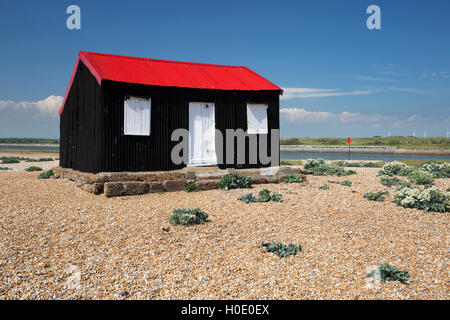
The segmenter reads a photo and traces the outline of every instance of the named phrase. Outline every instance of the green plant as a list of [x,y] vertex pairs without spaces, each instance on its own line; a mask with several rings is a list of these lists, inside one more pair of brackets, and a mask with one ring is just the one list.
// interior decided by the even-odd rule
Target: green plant
[[301,183],[305,181],[304,177],[298,175],[292,174],[291,174],[283,177],[282,181],[286,183]]
[[405,270],[406,271],[399,271],[397,268],[386,263],[382,263],[377,269],[377,270],[368,274],[367,277],[373,277],[378,278],[378,276],[380,280],[384,282],[389,281],[398,281],[402,283],[407,283],[410,278],[409,272]]
[[267,189],[263,189],[259,192],[258,197],[259,198],[258,201],[261,202],[269,202],[271,199],[271,192]]
[[326,184],[322,185],[318,188],[324,190],[329,190],[329,186]]
[[407,166],[407,165],[401,162],[395,161],[390,162],[386,163],[378,173],[378,176],[385,175],[392,176],[397,175],[403,171],[401,170],[406,170]]
[[39,167],[35,166],[31,166],[25,169],[25,171],[29,172],[38,171],[42,171],[43,169]]
[[394,175],[403,176],[408,176],[414,169],[401,162],[397,161],[393,161],[385,164],[382,169],[378,172],[377,176],[384,176],[382,175],[389,176],[396,176]]
[[1,157],[2,162],[0,163],[5,164],[9,164],[18,163],[21,161],[16,157]]
[[339,184],[345,186],[349,187],[352,186],[352,182],[349,180],[346,180],[339,182]]
[[282,199],[282,195],[276,192],[271,192],[270,195],[270,200],[274,202],[280,202],[284,201]]
[[405,177],[409,175],[410,173],[414,171],[414,168],[407,166],[408,167],[401,168],[397,174],[399,176],[405,176]]
[[247,188],[251,187],[251,183],[249,178],[243,175],[230,173],[231,174],[227,174],[222,177],[219,183],[219,187],[224,190],[227,190],[241,188]]
[[411,187],[411,183],[410,183],[406,181],[400,181],[400,184],[399,184],[401,188],[406,187]]
[[53,159],[51,158],[41,158],[37,159],[27,158],[25,159],[23,159],[27,162],[40,162],[53,161]]
[[389,187],[393,186],[397,186],[401,184],[402,181],[399,178],[390,176],[388,175],[382,175],[378,177],[381,184]]
[[303,169],[312,171],[313,175],[318,175],[322,176],[326,175],[347,176],[347,175],[356,174],[355,170],[350,170],[346,171],[341,167],[323,159],[308,159],[303,162]]
[[339,161],[335,164],[341,167],[362,167],[377,168],[382,166],[378,163],[372,162],[355,162],[343,161]]
[[438,178],[450,178],[450,164],[448,163],[442,163],[430,162],[423,164],[420,168],[420,169],[429,173],[433,175],[433,177]]
[[205,222],[208,217],[208,214],[202,211],[198,208],[194,209],[188,209],[185,208],[181,209],[175,209],[169,219],[169,222],[173,225],[184,225],[201,224]]
[[267,189],[262,189],[259,193],[257,198],[251,193],[239,197],[238,200],[242,201],[246,203],[255,202],[267,202],[271,201],[278,202],[282,202],[282,195],[276,192],[271,192]]
[[53,170],[49,170],[47,171],[42,173],[38,175],[38,179],[49,179],[52,175],[53,177],[54,173]]
[[10,168],[6,167],[0,167],[0,171],[3,170],[10,170]]
[[252,193],[249,193],[244,196],[241,196],[237,199],[239,200],[245,202],[243,203],[257,202],[259,201],[258,198],[254,197]]
[[304,161],[303,162],[303,168],[306,170],[311,170],[319,166],[325,165],[331,163],[323,159],[319,158],[320,159],[307,159]]
[[421,170],[413,170],[408,176],[409,181],[414,184],[421,185],[430,185],[434,182],[434,178],[433,175],[425,171]]
[[379,190],[381,191],[365,193],[363,196],[365,198],[371,201],[383,201],[385,200],[384,195],[388,194],[389,192],[386,190]]
[[191,181],[191,182],[186,183],[185,190],[187,192],[197,192],[198,190],[197,186],[195,181]]
[[286,257],[290,255],[294,255],[298,252],[301,252],[301,246],[299,245],[292,244],[286,245],[282,243],[281,242],[277,244],[274,242],[270,242],[266,243],[262,242],[260,247],[266,247],[266,251],[275,253],[279,256],[282,257]]
[[443,193],[438,187],[433,186],[422,191],[417,188],[410,188],[406,187],[399,190],[394,194],[393,202],[400,206],[407,208],[415,208],[423,210],[426,212],[430,211],[437,212],[446,212],[450,211],[450,192]]

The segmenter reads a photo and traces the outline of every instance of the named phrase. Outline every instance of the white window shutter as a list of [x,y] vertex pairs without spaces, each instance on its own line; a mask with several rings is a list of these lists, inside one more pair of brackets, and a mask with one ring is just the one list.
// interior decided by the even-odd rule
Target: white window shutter
[[124,135],[150,135],[151,129],[151,100],[142,98],[130,97],[129,99],[125,99],[124,104]]
[[247,134],[268,134],[268,126],[267,111],[268,105],[264,104],[247,104]]

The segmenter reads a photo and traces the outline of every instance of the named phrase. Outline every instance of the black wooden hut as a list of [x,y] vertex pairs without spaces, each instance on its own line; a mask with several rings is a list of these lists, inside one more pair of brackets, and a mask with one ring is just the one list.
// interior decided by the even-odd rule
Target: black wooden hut
[[[160,60],[87,52],[80,51],[60,112],[60,166],[86,172],[151,171],[180,169],[187,164],[174,164],[171,159],[171,150],[178,142],[170,140],[173,129],[186,128],[191,135],[189,165],[217,165],[221,168],[229,167],[244,168],[265,166],[258,159],[258,164],[250,164],[247,156],[244,165],[217,163],[215,157],[216,140],[207,129],[217,129],[225,135],[225,129],[242,129],[248,133],[257,135],[258,143],[261,135],[270,133],[270,129],[279,129],[279,95],[283,92],[280,88],[244,66],[229,66]],[[223,145],[224,160],[227,152],[236,153],[236,149],[228,152]],[[270,134],[266,147],[270,154]]]

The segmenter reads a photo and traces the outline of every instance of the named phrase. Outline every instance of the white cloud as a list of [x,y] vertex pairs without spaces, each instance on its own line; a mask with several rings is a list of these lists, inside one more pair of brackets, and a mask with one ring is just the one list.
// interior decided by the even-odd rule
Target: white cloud
[[50,95],[50,96],[42,100],[37,101],[33,102],[23,101],[17,102],[9,100],[4,101],[0,101],[0,111],[6,111],[10,113],[19,112],[23,112],[31,114],[41,114],[39,115],[58,117],[58,111],[62,104],[64,98],[61,96]]
[[382,72],[378,72],[381,74],[395,76],[399,76],[402,74],[395,72],[389,71],[386,71]]
[[339,96],[356,95],[372,94],[374,91],[370,90],[360,91],[340,91],[340,89],[328,89],[306,88],[283,88],[284,91],[282,96],[280,98],[281,100],[285,100],[297,98],[313,98],[322,97]]
[[349,123],[373,123],[383,121],[387,121],[394,120],[395,118],[388,116],[380,114],[368,114],[345,112],[338,113],[334,113],[319,111],[308,111],[303,108],[281,108],[280,111],[282,118],[288,122],[325,122],[346,124]]
[[395,81],[391,79],[381,78],[366,76],[359,75],[355,76],[355,77],[362,80],[375,81],[385,81],[390,82]]
[[392,87],[388,87],[389,90],[403,92],[415,93],[422,94],[425,92],[422,90],[412,88],[408,88]]
[[394,121],[393,127],[397,127],[410,126],[414,124],[417,125],[422,125],[425,123],[430,123],[433,119],[430,117],[425,117],[421,115],[419,115],[413,114],[405,119],[401,119],[395,122]]
[[448,71],[442,71],[440,72],[434,72],[425,74],[424,73],[422,77],[425,78],[445,78],[445,79],[449,78],[449,75]]

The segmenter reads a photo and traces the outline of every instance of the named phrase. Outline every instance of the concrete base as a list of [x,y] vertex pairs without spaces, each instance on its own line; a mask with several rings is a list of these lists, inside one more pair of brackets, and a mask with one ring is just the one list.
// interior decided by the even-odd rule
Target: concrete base
[[53,169],[55,178],[65,178],[76,182],[77,185],[84,190],[96,194],[103,194],[108,197],[144,194],[154,192],[163,192],[180,191],[185,190],[186,183],[195,181],[198,190],[205,190],[218,189],[220,180],[224,174],[235,173],[244,175],[250,178],[252,184],[279,183],[285,176],[293,174],[297,175],[302,173],[300,166],[282,166],[257,169],[228,169],[222,170],[217,167],[189,167],[179,170],[151,172],[109,172],[95,174],[82,172],[66,168],[57,167]]

